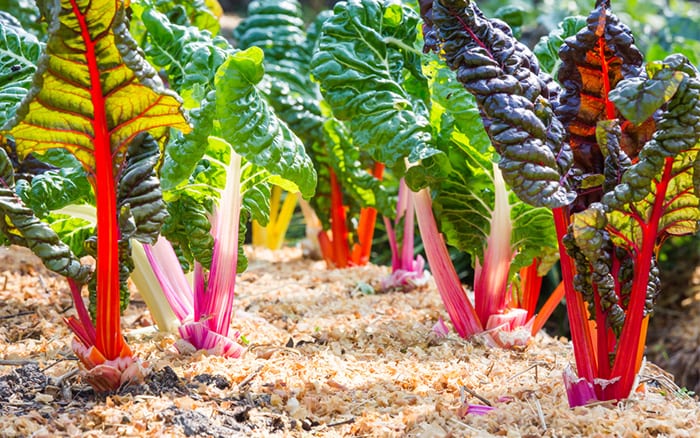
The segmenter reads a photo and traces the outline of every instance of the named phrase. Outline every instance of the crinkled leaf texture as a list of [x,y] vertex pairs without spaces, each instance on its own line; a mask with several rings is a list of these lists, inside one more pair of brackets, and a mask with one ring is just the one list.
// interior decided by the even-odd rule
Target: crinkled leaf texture
[[441,51],[449,67],[456,71],[457,79],[475,96],[483,117],[484,124],[494,146],[501,156],[499,164],[506,181],[522,200],[531,204],[553,208],[569,204],[575,196],[561,181],[571,165],[571,153],[564,141],[566,134],[559,120],[555,117],[550,99],[555,103],[558,89],[549,76],[541,72],[536,58],[529,49],[514,39],[510,29],[501,21],[487,19],[474,3],[463,0],[437,0],[431,10],[431,22],[438,31],[429,33],[439,40]]
[[0,206],[0,229],[10,243],[27,247],[40,257],[45,265],[50,269],[60,274],[86,283],[91,275],[91,268],[81,265],[80,261],[71,251],[70,247],[63,243],[55,231],[45,223],[39,220],[30,209],[26,207],[14,191],[14,172],[10,161],[4,149],[0,148]]
[[[612,226],[620,232],[615,239],[617,244],[633,250],[641,246],[642,224],[655,220],[659,221],[658,238],[662,240],[669,235],[679,235],[697,232],[700,218],[700,201],[695,185],[700,137],[700,80],[696,69],[681,55],[672,55],[664,60],[665,68],[646,81],[642,88],[652,88],[658,81],[659,74],[673,78],[679,75],[683,78],[674,94],[660,113],[653,138],[642,148],[637,161],[622,176],[620,184],[603,198],[603,202],[610,209],[609,220]],[[639,81],[627,81],[619,85],[624,89],[628,86],[637,88]]]
[[31,87],[33,74],[36,70],[36,66],[44,46],[34,35],[24,30],[21,24],[12,17],[2,12],[0,16],[0,130],[10,120],[14,117],[16,109]]
[[561,61],[559,54],[560,47],[564,44],[565,39],[576,35],[582,29],[586,26],[586,17],[582,16],[573,16],[567,17],[559,23],[557,28],[552,30],[548,35],[543,36],[533,49],[533,52],[537,57],[540,66],[543,71],[553,76],[557,74]]
[[336,4],[334,15],[324,22],[318,48],[312,60],[312,74],[320,83],[323,94],[338,119],[346,123],[357,146],[369,152],[372,158],[403,174],[405,158],[414,163],[438,153],[433,147],[427,111],[424,103],[410,95],[406,89],[406,83],[412,76],[423,82],[419,56],[412,50],[417,36],[418,16],[409,8],[397,2],[376,0],[354,0]]
[[41,15],[39,10],[35,1],[29,0],[0,0],[0,14],[13,14],[14,21],[18,22],[21,28],[30,33],[42,41],[46,40],[47,23],[41,19]]
[[[628,122],[613,105],[610,94],[622,79],[638,77],[643,70],[643,55],[634,44],[634,38],[628,28],[611,12],[609,2],[601,0],[588,17],[584,28],[575,35],[566,39],[560,50],[561,65],[557,76],[565,91],[561,95],[557,115],[569,133],[569,142],[574,154],[575,167],[585,174],[603,174],[603,152],[596,138],[596,126],[599,121],[619,118],[622,133],[621,144],[622,150],[633,159],[654,131],[654,122],[650,118],[638,126]],[[593,195],[586,195],[584,200],[579,200],[583,209],[588,203],[600,200],[600,190]]]
[[143,243],[153,244],[157,239],[161,228],[168,215],[155,169],[160,157],[160,148],[156,140],[145,132],[136,136],[129,147],[124,168],[120,175],[118,184],[117,207],[123,214],[127,212],[134,224],[134,231],[127,236],[123,234],[122,238],[133,238]]
[[[321,221],[328,226],[330,207],[330,168],[341,179],[343,190],[351,190],[351,196],[346,201],[351,211],[358,211],[361,206],[374,204],[373,192],[366,189],[372,178],[356,160],[358,153],[348,148],[353,146],[343,126],[322,113],[323,97],[320,92],[319,85],[310,78],[310,62],[320,27],[327,15],[322,13],[312,25],[309,34],[304,26],[301,4],[295,0],[276,1],[272,0],[250,2],[247,15],[233,32],[238,48],[245,49],[255,46],[260,47],[265,54],[264,65],[266,73],[258,86],[278,115],[304,143],[307,152],[313,161],[318,178],[317,194],[310,201]],[[352,163],[346,167],[343,163]]]
[[[141,56],[141,52],[129,36],[123,10],[115,14],[116,2],[104,10],[90,7],[90,2],[76,2],[75,7],[87,14],[86,28],[82,31],[79,22],[58,21],[46,48],[46,55],[41,59],[35,78],[35,84],[17,112],[16,122],[10,131],[17,143],[18,153],[22,156],[32,152],[62,147],[75,155],[89,173],[95,172],[94,139],[101,135],[108,135],[116,169],[124,157],[128,145],[135,135],[142,131],[149,131],[157,139],[162,138],[171,126],[189,132],[189,127],[180,113],[180,104],[174,94],[166,92],[156,73]],[[86,61],[85,35],[86,31],[101,53],[94,67],[100,74],[100,88],[92,83],[91,64]],[[47,8],[59,8],[59,2],[47,2]],[[104,126],[106,133],[96,132],[94,126]],[[72,11],[73,7],[69,1],[65,1],[65,10]],[[100,100],[104,108],[95,108],[94,99]],[[97,111],[102,114],[103,120],[95,120]]]
[[[430,187],[437,193],[433,205],[448,243],[480,260],[483,266],[484,253],[491,230],[492,215],[495,210],[494,179],[492,161],[494,157],[490,141],[483,128],[475,99],[456,80],[453,73],[445,68],[432,71],[431,92],[433,99],[432,109],[433,127],[439,129],[438,140],[449,158],[449,164],[443,171],[448,172],[445,178]],[[558,249],[550,209],[529,206],[521,201],[509,189],[508,202],[510,206],[512,225],[511,249],[517,254],[510,266],[510,275],[531,264],[534,257],[549,260]]]

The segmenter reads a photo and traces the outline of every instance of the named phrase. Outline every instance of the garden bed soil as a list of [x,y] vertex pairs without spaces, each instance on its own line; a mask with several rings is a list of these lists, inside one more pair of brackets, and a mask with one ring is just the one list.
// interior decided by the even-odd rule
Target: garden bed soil
[[[373,266],[329,271],[323,262],[304,260],[299,249],[290,248],[277,252],[250,249],[250,270],[239,276],[234,325],[250,343],[241,359],[226,359],[197,352],[178,354],[175,350],[176,335],[150,331],[151,316],[137,293],[122,321],[129,344],[152,369],[144,384],[126,387],[113,394],[95,394],[76,371],[79,365],[69,346],[72,337],[62,319],[73,312],[68,286],[63,279],[45,270],[30,253],[15,247],[0,252],[0,422],[3,436],[344,436],[410,436],[427,437],[462,436],[700,436],[700,404],[673,384],[671,376],[652,364],[644,365],[641,388],[630,400],[569,409],[561,378],[562,370],[573,358],[568,342],[540,334],[524,352],[488,348],[478,341],[466,342],[452,333],[445,339],[438,338],[431,329],[440,317],[448,318],[434,284],[408,293],[380,293],[376,289],[388,268]],[[497,408],[485,415],[464,414],[469,404],[492,403]]]

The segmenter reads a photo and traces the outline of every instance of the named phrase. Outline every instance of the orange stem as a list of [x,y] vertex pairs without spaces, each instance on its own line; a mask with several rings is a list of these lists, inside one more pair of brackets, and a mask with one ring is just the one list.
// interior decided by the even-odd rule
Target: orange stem
[[[377,214],[377,210],[372,207],[366,207],[361,209],[358,227],[358,243],[353,246],[353,250],[351,255],[352,265],[365,265],[369,260],[375,228]],[[372,173],[375,178],[381,180],[383,176],[383,172],[385,167],[383,163],[376,162]]]

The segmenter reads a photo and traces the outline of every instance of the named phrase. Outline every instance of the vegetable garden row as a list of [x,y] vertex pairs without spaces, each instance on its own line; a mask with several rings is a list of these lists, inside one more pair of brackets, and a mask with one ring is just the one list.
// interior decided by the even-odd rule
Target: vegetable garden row
[[[598,0],[587,17],[568,17],[531,51],[504,21],[487,17],[473,1],[349,0],[319,15],[307,29],[298,1],[253,1],[233,36],[235,44],[218,35],[220,9],[215,1],[39,0],[43,26],[31,4],[0,12],[0,225],[5,244],[28,246],[48,268],[68,278],[77,314],[65,319],[75,336],[72,345],[94,390],[108,392],[143,378],[147,370],[121,334],[120,313],[129,303],[127,280],[131,277],[161,330],[175,331],[196,349],[236,359],[246,350],[240,333],[230,333],[237,275],[247,268],[242,246],[249,225],[256,244],[280,247],[298,200],[306,222],[307,232],[330,269],[368,264],[378,218],[388,234],[392,274],[381,283],[387,291],[420,287],[433,277],[454,330],[466,340],[480,334],[492,348],[526,348],[564,298],[574,347],[575,368],[562,369],[570,406],[627,398],[634,389],[643,358],[648,324],[660,286],[659,251],[668,237],[697,234],[700,217],[700,75],[688,56],[671,52],[646,61],[629,28],[616,16],[610,0]],[[447,245],[469,254],[474,264],[473,301],[464,290]],[[539,298],[543,277],[551,268],[560,271],[561,283],[545,301]],[[86,288],[91,296],[86,307],[81,291]],[[414,242],[417,225],[422,249]]]

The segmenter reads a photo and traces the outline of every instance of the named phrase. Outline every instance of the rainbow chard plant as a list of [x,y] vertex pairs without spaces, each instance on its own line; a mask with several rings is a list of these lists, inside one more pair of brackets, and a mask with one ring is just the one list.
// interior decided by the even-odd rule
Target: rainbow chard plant
[[[353,157],[369,156],[374,162],[372,173],[376,179],[381,178],[386,168],[391,180],[400,187],[405,184],[401,179],[406,170],[405,157],[412,163],[440,152],[426,141],[430,137],[425,104],[406,91],[405,87],[413,87],[417,94],[427,91],[427,81],[420,71],[419,54],[407,48],[416,39],[418,18],[409,8],[396,2],[355,1],[337,3],[332,15],[323,23],[317,49],[311,61],[311,73],[319,82],[323,96],[335,118],[343,123],[350,135],[339,143],[344,155]],[[425,281],[424,263],[414,255],[414,223],[413,202],[409,198],[409,190],[398,188],[398,204],[394,203],[380,187],[374,185],[369,199],[376,208],[366,208],[361,211],[358,229],[358,244],[352,249],[352,260],[368,260],[375,217],[379,211],[385,217],[392,253],[392,277],[384,281],[387,287],[409,288]],[[342,214],[344,209],[339,192],[331,179],[331,194],[332,210]],[[398,241],[395,227],[403,221],[403,242]],[[358,164],[345,160],[340,166],[347,169],[358,168]],[[333,236],[346,231],[341,228],[345,220],[340,220],[341,227],[333,231]]]
[[[468,338],[492,328],[494,342],[503,346],[528,343],[532,330],[528,327],[523,330],[524,336],[505,336],[515,328],[523,328],[532,318],[535,310],[513,309],[518,306],[533,308],[539,294],[538,275],[523,276],[519,289],[513,282],[518,271],[536,262],[546,272],[556,251],[556,241],[550,214],[546,209],[535,209],[518,200],[507,190],[498,170],[494,170],[490,142],[483,129],[475,101],[433,56],[424,55],[414,47],[418,42],[418,14],[408,7],[392,1],[363,0],[338,3],[333,16],[324,23],[318,51],[312,62],[312,71],[336,117],[348,123],[355,141],[388,167],[396,175],[405,177],[406,184],[418,193],[400,192],[397,211],[415,209],[423,243],[432,273],[453,324],[459,335]],[[471,254],[476,263],[478,274],[475,303],[470,300],[463,288],[448,253],[446,242]],[[422,278],[421,259],[413,259],[411,233],[404,232],[404,249],[394,251],[403,263],[397,276],[402,281]],[[412,213],[406,213],[403,220],[412,227]],[[433,212],[434,206],[438,212],[443,238]]]
[[[236,274],[246,268],[246,262],[242,249],[246,221],[249,215],[263,225],[270,219],[270,187],[279,187],[292,193],[298,192],[308,198],[314,194],[316,174],[301,142],[286,125],[278,119],[259,88],[265,76],[263,52],[257,47],[236,51],[224,40],[196,27],[176,24],[152,5],[142,2],[133,6],[144,27],[144,49],[152,62],[162,68],[171,85],[184,96],[186,106],[193,122],[193,132],[175,137],[166,146],[162,174],[164,197],[169,205],[170,217],[164,226],[164,234],[170,241],[162,238],[154,245],[145,245],[144,249],[163,294],[156,302],[166,301],[179,321],[179,331],[184,341],[195,348],[230,357],[238,357],[243,351],[236,334],[229,336],[233,310]],[[187,280],[178,255],[194,268],[194,284]],[[151,309],[152,314],[162,311],[159,306]],[[147,289],[141,293],[161,293]]]
[[503,22],[487,19],[473,3],[462,0],[438,0],[424,6],[426,41],[441,48],[441,53],[464,87],[475,95],[489,136],[501,157],[500,166],[517,195],[527,202],[552,208],[557,235],[577,372],[567,370],[565,377],[570,405],[575,406],[598,400],[620,400],[630,395],[642,362],[647,326],[659,285],[659,274],[656,259],[661,244],[670,236],[696,233],[700,216],[700,165],[698,159],[700,132],[700,80],[697,70],[680,54],[645,65],[631,33],[610,10],[610,1],[598,1],[585,26],[561,45],[558,77],[560,88],[541,70],[535,57],[512,37],[511,31]]
[[[65,270],[57,270],[70,277],[78,318],[68,318],[67,322],[76,335],[72,348],[87,369],[88,379],[97,390],[110,390],[139,375],[140,365],[123,338],[120,326],[120,296],[130,269],[129,238],[153,243],[166,214],[154,168],[160,152],[159,141],[166,139],[170,126],[188,132],[189,127],[180,111],[180,103],[175,95],[165,91],[154,69],[146,62],[129,34],[124,5],[119,1],[85,2],[74,0],[40,2],[40,9],[50,24],[48,41],[34,77],[33,86],[5,128],[15,144],[19,158],[60,148],[74,156],[82,165],[97,201],[97,237],[94,243],[96,260],[94,279],[97,297],[95,324],[90,320],[79,291],[87,278]],[[29,244],[45,260],[60,254],[47,254],[45,246]],[[29,241],[31,234],[12,221],[16,232]]]
[[[366,264],[369,260],[378,210],[385,211],[391,189],[383,185],[384,164],[375,161],[352,141],[347,127],[324,109],[327,105],[317,83],[310,77],[310,62],[317,43],[321,26],[331,11],[323,11],[307,30],[304,26],[301,4],[296,0],[262,0],[249,3],[247,16],[234,31],[234,38],[240,48],[259,46],[265,53],[266,78],[261,82],[261,89],[277,113],[302,140],[317,172],[319,181],[317,193],[310,202],[324,228],[316,236],[321,254],[329,267],[341,268]],[[307,214],[307,224],[314,221]]]

